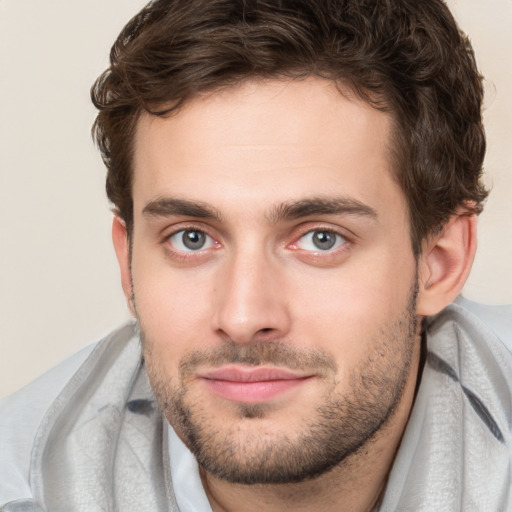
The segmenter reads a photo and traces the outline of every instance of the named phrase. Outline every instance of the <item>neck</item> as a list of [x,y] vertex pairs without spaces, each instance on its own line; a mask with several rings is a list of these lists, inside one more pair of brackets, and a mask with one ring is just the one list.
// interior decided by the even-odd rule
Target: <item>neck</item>
[[339,512],[339,510],[349,510],[355,512],[368,512],[377,509],[385,489],[386,481],[408,420],[414,399],[419,363],[419,350],[417,350],[411,369],[410,377],[398,406],[388,420],[371,440],[333,469],[320,477],[299,483],[266,485],[246,485],[229,483],[203,471],[201,475],[204,487],[211,504],[213,512],[236,512],[242,510],[246,512]]
[[243,510],[247,512],[326,512],[343,510],[360,511],[372,511],[378,503],[383,487],[383,483],[369,477],[365,474],[352,468],[352,464],[346,463],[342,467],[338,467],[326,474],[313,480],[291,484],[263,485],[255,485],[249,486],[227,483],[208,475],[203,475],[203,483],[211,505],[214,512],[233,512]]

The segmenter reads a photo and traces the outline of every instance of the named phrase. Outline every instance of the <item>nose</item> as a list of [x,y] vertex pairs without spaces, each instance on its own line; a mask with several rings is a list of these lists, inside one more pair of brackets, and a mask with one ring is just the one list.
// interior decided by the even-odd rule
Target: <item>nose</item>
[[286,288],[283,281],[283,273],[279,263],[264,255],[262,251],[257,253],[253,250],[250,254],[246,251],[226,262],[223,271],[218,273],[217,286],[215,298],[215,312],[213,316],[213,328],[221,337],[229,339],[238,344],[250,343],[255,341],[274,340],[281,338],[289,332],[291,322],[290,313],[287,303]]

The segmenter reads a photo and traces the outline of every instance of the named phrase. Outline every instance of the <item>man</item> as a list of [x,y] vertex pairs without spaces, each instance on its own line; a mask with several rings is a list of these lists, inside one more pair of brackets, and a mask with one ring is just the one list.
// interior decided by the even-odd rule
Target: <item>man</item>
[[453,304],[469,273],[476,248],[476,219],[487,193],[480,181],[485,144],[481,119],[482,86],[469,43],[441,1],[283,0],[279,2],[223,0],[161,0],[151,3],[126,26],[113,48],[110,67],[97,81],[91,93],[99,112],[93,131],[108,169],[107,193],[114,206],[113,239],[128,305],[137,321],[80,354],[3,403],[2,511],[24,510],[323,511],[509,510],[511,400],[510,309],[489,309],[460,300]]

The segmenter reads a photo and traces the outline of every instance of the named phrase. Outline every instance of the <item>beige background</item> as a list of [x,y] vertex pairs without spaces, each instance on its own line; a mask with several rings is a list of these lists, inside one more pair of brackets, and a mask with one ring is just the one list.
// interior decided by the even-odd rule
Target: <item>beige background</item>
[[[128,317],[118,281],[118,274],[110,240],[110,214],[103,190],[104,168],[88,134],[95,114],[88,95],[90,85],[106,65],[110,46],[124,23],[144,4],[144,0],[0,0],[0,393],[0,397],[21,386],[80,347],[99,338]],[[480,219],[480,245],[473,273],[465,291],[466,296],[485,302],[512,302],[512,68],[510,64],[512,45],[512,0],[450,0],[451,5],[462,27],[471,35],[483,73],[487,78],[486,115],[489,149],[486,161],[487,179],[494,189],[485,212]]]

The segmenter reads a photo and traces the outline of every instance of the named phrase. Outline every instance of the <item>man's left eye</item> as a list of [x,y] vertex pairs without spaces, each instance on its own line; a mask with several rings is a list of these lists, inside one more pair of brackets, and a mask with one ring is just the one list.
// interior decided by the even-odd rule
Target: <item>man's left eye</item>
[[191,229],[187,229],[185,230],[181,230],[175,233],[168,238],[169,243],[177,250],[185,252],[197,251],[211,248],[214,244],[213,239],[202,231]]
[[300,238],[296,244],[297,248],[308,251],[327,251],[335,249],[346,243],[346,239],[338,233],[326,230],[315,230],[307,233]]

